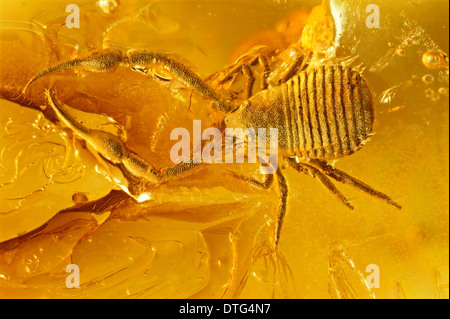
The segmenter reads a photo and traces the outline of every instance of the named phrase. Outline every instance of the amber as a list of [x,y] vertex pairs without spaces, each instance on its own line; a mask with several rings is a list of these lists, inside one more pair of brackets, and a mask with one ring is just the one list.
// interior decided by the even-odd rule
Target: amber
[[[368,1],[348,1],[164,0],[156,1],[126,0],[77,1],[80,11],[80,28],[66,28],[68,14],[59,0],[42,0],[30,2],[1,2],[0,7],[0,262],[0,298],[448,298],[449,252],[449,222],[448,163],[449,159],[448,36],[448,6],[447,1],[381,2],[379,29],[366,26]],[[73,117],[89,129],[106,131],[120,138],[130,149],[157,169],[172,167],[170,131],[181,126],[191,131],[193,120],[201,120],[203,128],[214,127],[223,120],[223,114],[212,108],[210,103],[175,79],[160,65],[151,70],[166,80],[156,80],[121,65],[107,72],[94,72],[81,68],[66,69],[38,79],[24,92],[25,85],[41,71],[60,63],[114,47],[125,52],[130,49],[159,50],[173,54],[209,82],[221,97],[242,103],[245,82],[238,76],[231,85],[217,85],[214,75],[223,75],[237,60],[265,54],[273,71],[267,77],[272,87],[296,54],[312,51],[308,68],[338,64],[361,72],[375,96],[374,134],[360,150],[331,164],[388,194],[403,207],[399,210],[347,186],[337,185],[356,209],[350,210],[339,202],[315,179],[283,166],[289,189],[287,212],[278,247],[272,244],[279,198],[276,183],[268,190],[258,189],[235,177],[236,173],[262,180],[256,164],[212,164],[161,185],[131,189],[136,181],[106,159],[59,121],[46,100],[45,90],[52,88]],[[80,270],[80,288],[67,288],[67,265],[76,263]],[[252,66],[258,79],[262,73],[259,65]],[[256,80],[255,91],[262,89]]]

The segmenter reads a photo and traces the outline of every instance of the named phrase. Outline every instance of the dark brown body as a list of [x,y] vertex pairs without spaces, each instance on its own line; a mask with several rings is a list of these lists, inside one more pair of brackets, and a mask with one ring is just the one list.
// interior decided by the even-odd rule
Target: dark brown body
[[285,83],[277,87],[262,91],[248,100],[234,113],[227,115],[225,122],[227,127],[238,128],[267,128],[267,133],[270,128],[278,128],[279,149],[280,155],[308,157],[318,159],[331,159],[351,154],[360,148],[371,134],[374,117],[372,94],[366,82],[359,73],[341,66],[325,66],[302,72]]

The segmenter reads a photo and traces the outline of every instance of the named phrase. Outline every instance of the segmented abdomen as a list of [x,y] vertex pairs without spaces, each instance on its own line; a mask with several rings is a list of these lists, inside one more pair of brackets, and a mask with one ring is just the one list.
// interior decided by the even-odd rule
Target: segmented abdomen
[[280,87],[282,102],[277,105],[283,109],[285,125],[282,129],[283,133],[287,150],[296,155],[314,158],[330,159],[353,153],[366,141],[372,129],[373,119],[373,102],[371,93],[365,80],[356,72],[348,68],[337,66],[326,66],[302,72]]

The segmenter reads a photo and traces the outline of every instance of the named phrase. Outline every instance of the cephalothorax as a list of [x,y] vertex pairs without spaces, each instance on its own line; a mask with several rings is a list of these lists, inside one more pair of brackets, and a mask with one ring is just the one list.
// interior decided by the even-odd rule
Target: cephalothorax
[[[173,55],[156,51],[138,50],[129,50],[125,55],[119,50],[108,50],[82,59],[78,59],[60,64],[43,71],[30,81],[29,85],[41,77],[60,70],[77,67],[97,72],[105,72],[121,64],[150,76],[158,77],[147,70],[152,64],[159,63],[178,80],[204,98],[210,101],[213,107],[226,114],[224,121],[226,127],[247,129],[245,128],[278,128],[280,162],[296,170],[316,178],[348,208],[354,209],[347,199],[334,185],[329,178],[354,187],[395,207],[400,208],[398,204],[386,195],[330,165],[328,161],[352,154],[362,146],[371,136],[374,114],[372,94],[366,82],[360,74],[349,68],[335,65],[324,66],[302,70],[306,64],[295,61],[296,70],[287,70],[286,74],[293,74],[289,78],[285,77],[280,85],[269,88],[265,82],[260,85],[264,89],[251,97],[254,77],[247,62],[239,61],[223,79],[230,80],[230,73],[243,73],[247,78],[246,95],[248,99],[238,105],[222,100],[210,85]],[[74,130],[77,135],[94,145],[97,151],[112,163],[122,166],[135,177],[142,178],[154,184],[176,176],[198,166],[198,164],[181,164],[164,171],[155,170],[143,159],[131,151],[115,136],[102,132],[89,132],[66,114],[57,103],[51,91],[48,91],[47,96],[58,117]],[[278,244],[286,208],[288,189],[287,183],[281,169],[277,169],[275,175],[277,180],[280,200],[274,238],[275,244]],[[255,186],[268,189],[274,180],[273,175],[266,175],[265,180],[261,182],[246,177],[236,176]],[[265,73],[269,71],[265,58],[257,58]]]

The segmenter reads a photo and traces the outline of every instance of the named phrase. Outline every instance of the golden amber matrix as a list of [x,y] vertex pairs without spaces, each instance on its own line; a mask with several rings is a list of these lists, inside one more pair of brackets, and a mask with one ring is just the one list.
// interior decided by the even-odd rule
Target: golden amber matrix
[[0,2],[0,298],[359,298],[449,298],[449,263],[449,128],[448,1],[294,0],[78,0],[70,4],[56,0]]

